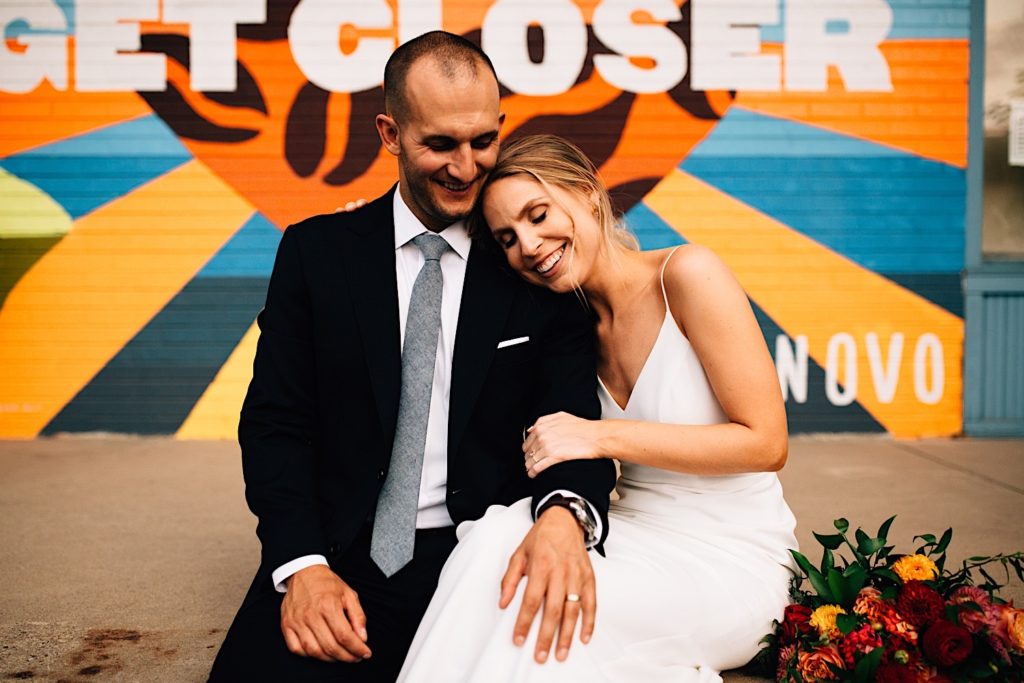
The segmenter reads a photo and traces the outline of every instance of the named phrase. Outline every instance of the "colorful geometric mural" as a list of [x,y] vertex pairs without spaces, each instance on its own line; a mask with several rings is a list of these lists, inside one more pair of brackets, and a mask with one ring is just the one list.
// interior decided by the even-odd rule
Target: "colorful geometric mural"
[[281,231],[291,222],[388,189],[397,177],[396,164],[378,142],[372,119],[382,108],[381,67],[396,42],[441,26],[480,43],[495,62],[502,85],[505,137],[541,131],[567,135],[592,155],[643,249],[694,241],[713,248],[736,273],[751,299],[785,390],[791,431],[878,431],[906,437],[954,434],[961,430],[963,310],[959,279],[964,260],[969,0],[738,0],[493,0],[232,0],[223,2],[62,0],[0,5],[0,196],[0,437],[25,438],[68,432],[174,434],[181,438],[233,438],[258,334],[255,326]]

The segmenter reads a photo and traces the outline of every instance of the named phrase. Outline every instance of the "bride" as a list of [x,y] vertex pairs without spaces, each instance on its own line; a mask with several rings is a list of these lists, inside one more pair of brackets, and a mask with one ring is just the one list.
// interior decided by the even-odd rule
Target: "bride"
[[509,507],[493,506],[482,519],[459,526],[459,544],[448,561],[402,670],[400,681],[525,681],[720,682],[719,671],[746,664],[788,601],[789,548],[796,548],[795,523],[775,474],[787,457],[786,417],[772,361],[742,288],[722,262],[708,249],[695,245],[642,253],[613,217],[609,197],[593,165],[579,149],[555,136],[530,136],[504,146],[471,219],[476,236],[492,239],[521,278],[559,292],[575,291],[596,315],[602,419],[592,422],[561,413],[542,417],[531,427],[523,446],[525,467],[531,477],[563,460],[612,457],[622,463],[617,500],[612,501],[605,555],[590,553],[596,590],[596,624],[584,614],[578,644],[569,651],[580,606],[573,586],[566,587],[565,626],[554,643],[555,656],[545,664],[552,637],[518,618],[523,593],[519,568],[505,563],[532,523],[528,499]]

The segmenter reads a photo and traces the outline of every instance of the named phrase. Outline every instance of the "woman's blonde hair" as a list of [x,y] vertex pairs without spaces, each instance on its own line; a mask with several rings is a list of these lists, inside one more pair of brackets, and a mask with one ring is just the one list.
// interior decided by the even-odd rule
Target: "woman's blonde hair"
[[483,203],[488,187],[500,179],[517,175],[528,175],[550,191],[551,186],[580,194],[589,200],[596,197],[596,218],[606,245],[618,244],[630,249],[640,249],[636,238],[614,214],[607,189],[599,177],[597,169],[585,153],[569,141],[553,135],[541,134],[518,138],[502,145],[498,158],[483,187],[468,221],[469,234],[475,238],[493,239],[483,215]]

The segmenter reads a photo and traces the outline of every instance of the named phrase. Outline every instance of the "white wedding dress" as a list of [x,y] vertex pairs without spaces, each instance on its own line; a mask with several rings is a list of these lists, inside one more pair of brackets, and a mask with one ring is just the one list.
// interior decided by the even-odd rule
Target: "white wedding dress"
[[[484,683],[598,682],[631,683],[708,683],[722,681],[718,672],[745,664],[758,652],[760,638],[771,630],[772,619],[780,619],[788,598],[790,548],[796,548],[795,522],[775,473],[759,473],[723,476],[696,476],[623,462],[617,488],[619,499],[611,502],[606,557],[590,552],[597,588],[597,620],[591,643],[583,645],[576,635],[567,660],[559,663],[552,654],[542,666],[533,660],[539,615],[524,646],[512,644],[513,629],[526,580],[521,581],[515,600],[505,611],[498,608],[499,584],[510,556],[532,526],[528,498],[509,507],[492,506],[482,519],[458,526],[459,543],[443,570],[437,591],[419,627],[398,681],[409,683],[479,682]],[[601,383],[602,419],[623,419],[682,424],[715,424],[727,421],[693,348],[667,312],[665,320],[625,408],[620,407]]]

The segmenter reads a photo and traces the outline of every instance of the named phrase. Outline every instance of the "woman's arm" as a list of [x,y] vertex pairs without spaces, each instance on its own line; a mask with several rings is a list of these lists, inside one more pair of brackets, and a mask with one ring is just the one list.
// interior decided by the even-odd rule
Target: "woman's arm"
[[610,458],[693,474],[724,474],[779,470],[785,463],[788,450],[785,409],[773,363],[744,291],[724,263],[709,249],[693,244],[680,248],[666,266],[665,283],[672,316],[688,338],[706,372],[712,388],[730,422],[713,425],[681,425],[623,420],[586,421],[563,413],[544,416],[536,422],[523,446],[530,477],[558,462],[571,459]]

